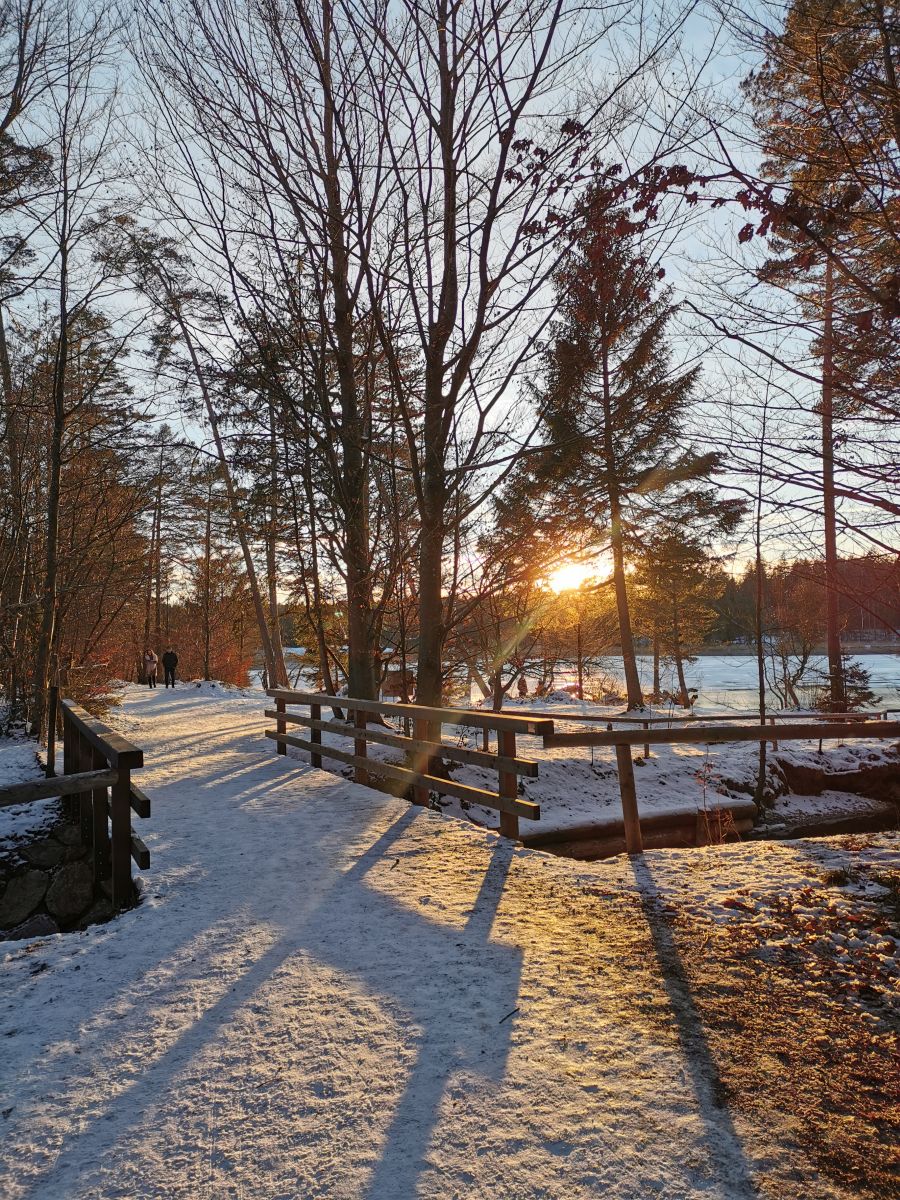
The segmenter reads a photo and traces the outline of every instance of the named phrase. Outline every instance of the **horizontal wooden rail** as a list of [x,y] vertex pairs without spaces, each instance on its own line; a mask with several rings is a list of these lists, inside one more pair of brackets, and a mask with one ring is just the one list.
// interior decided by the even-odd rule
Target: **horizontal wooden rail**
[[[618,730],[599,732],[584,731],[557,733],[544,736],[543,743],[547,747],[580,746],[630,746],[642,744],[695,743],[699,745],[747,741],[770,741],[773,737],[772,725],[757,725],[751,726],[716,726],[696,725],[691,727],[666,730]],[[779,741],[900,737],[900,721],[888,722],[880,721],[847,725],[842,723],[800,724],[778,726],[777,736]]]
[[109,786],[117,782],[119,775],[117,770],[107,769],[41,779],[26,782],[0,789],[0,809],[37,800],[75,794]]
[[[516,755],[516,734],[552,735],[553,718],[510,715],[491,712],[369,700],[277,688],[266,691],[275,700],[275,710],[266,710],[266,715],[275,719],[277,729],[266,731],[266,736],[274,740],[281,755],[290,745],[309,752],[312,767],[321,767],[323,758],[332,758],[353,766],[355,782],[365,785],[378,778],[401,782],[411,791],[413,803],[428,806],[431,791],[499,811],[500,834],[518,839],[518,817],[539,820],[540,806],[519,798],[519,775],[536,777],[539,764]],[[497,771],[498,785],[496,793],[442,777],[438,765],[442,758]],[[482,750],[443,744],[440,732],[443,726],[480,729],[486,732]],[[368,757],[367,749],[370,742],[404,750],[409,765],[401,766]],[[326,731],[352,740],[354,753],[323,744],[322,735]],[[406,723],[403,736],[376,718],[399,717]],[[286,733],[288,724],[305,725],[310,731],[309,741]],[[348,713],[348,721],[322,721],[322,708]],[[488,753],[487,731],[496,732],[497,754]],[[309,706],[309,716],[286,712],[289,705]]]
[[[403,783],[410,787],[422,786],[441,794],[451,795],[468,802],[533,820],[540,819],[540,806],[533,802],[505,797],[489,791],[437,776],[358,755],[321,743],[314,743],[289,734],[280,733],[274,730],[266,730],[265,736],[281,744],[290,745],[313,754],[333,758],[346,764],[363,769],[368,776],[377,775]],[[345,732],[352,737],[356,731],[351,727]]]
[[[643,726],[666,725],[676,722],[697,725],[713,722],[759,722],[758,711],[719,713],[714,714],[656,715],[643,716],[628,714],[608,714],[560,712],[554,710],[552,715],[555,720],[602,724],[631,724]],[[888,719],[884,711],[871,711],[847,713],[808,713],[796,714],[789,711],[780,710],[773,713],[767,712],[767,720],[790,721],[834,721],[838,720],[857,721]],[[537,716],[538,714],[524,712],[524,716]]]
[[144,870],[148,869],[150,864],[150,852],[145,844],[132,828],[130,839],[130,847],[131,857],[140,870]]
[[365,737],[366,741],[393,747],[424,756],[441,757],[464,764],[509,771],[517,775],[535,778],[538,774],[538,763],[534,760],[516,758],[510,759],[501,755],[412,738],[368,725],[362,728],[346,722],[318,720],[303,715],[266,709],[264,716],[289,723],[300,725],[323,732],[330,732],[343,736]]
[[[544,747],[581,746],[613,746],[615,751],[622,807],[626,849],[629,854],[642,853],[643,844],[631,747],[636,745],[665,744],[705,744],[772,741],[776,731],[772,724],[758,724],[751,726],[696,725],[664,730],[649,728],[609,730],[603,732],[581,731],[546,735],[543,740]],[[900,737],[900,721],[854,722],[810,722],[780,725],[776,728],[778,741],[822,740],[831,739],[842,740]]]
[[151,817],[151,803],[149,797],[140,789],[136,785],[132,784],[130,790],[130,806],[132,811],[140,818],[145,819]]
[[61,703],[65,720],[72,724],[89,744],[103,755],[110,766],[133,769],[143,767],[143,751],[136,747],[116,731],[92,716],[69,699],[64,699]]
[[439,708],[410,704],[364,700],[282,689],[268,689],[266,694],[276,700],[289,704],[314,705],[320,707],[335,707],[345,710],[396,716],[435,724],[465,726],[526,734],[544,735],[553,731],[553,717],[522,716],[478,710]]

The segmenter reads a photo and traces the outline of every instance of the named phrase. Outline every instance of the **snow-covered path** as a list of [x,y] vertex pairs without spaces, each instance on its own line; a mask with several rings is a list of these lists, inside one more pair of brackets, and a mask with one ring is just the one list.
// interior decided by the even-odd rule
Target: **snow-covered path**
[[742,1122],[722,1101],[715,1059],[690,995],[661,903],[665,870],[658,854],[636,868],[624,860],[588,866],[528,852],[473,826],[418,809],[273,754],[257,700],[185,689],[130,692],[117,722],[146,752],[140,784],[152,797],[153,817],[140,828],[153,854],[142,905],[112,923],[76,934],[11,945],[0,971],[0,1193],[3,1199],[83,1197],[337,1198],[484,1197],[741,1198],[755,1196],[845,1197],[766,1121]]

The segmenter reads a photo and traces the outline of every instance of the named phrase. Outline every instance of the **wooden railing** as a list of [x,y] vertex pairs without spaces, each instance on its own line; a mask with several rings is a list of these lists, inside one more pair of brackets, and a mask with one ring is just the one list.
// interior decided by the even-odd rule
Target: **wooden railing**
[[[746,741],[759,742],[772,740],[772,725],[758,724],[754,725],[695,725],[674,729],[622,729],[597,732],[586,730],[546,734],[542,740],[546,748],[569,746],[611,746],[615,749],[623,816],[626,847],[629,854],[642,852],[642,839],[631,747],[636,745],[667,744],[690,744],[705,745]],[[778,737],[779,741],[875,738],[900,737],[900,721],[881,721],[861,722],[853,719],[837,720],[818,722],[814,720],[779,726]]]
[[[652,710],[647,716],[635,713],[607,714],[553,711],[555,720],[591,724],[606,724],[609,729],[618,724],[635,725],[647,730],[660,725],[670,727],[674,724],[695,726],[719,722],[735,724],[743,722],[759,722],[759,714],[749,710],[745,712],[737,711],[713,714],[697,714],[690,712],[683,714],[653,714]],[[795,721],[807,722],[816,721],[854,721],[887,720],[891,711],[860,710],[850,713],[810,713],[798,714],[789,710],[779,710],[766,716],[768,723],[775,727],[776,722]],[[650,741],[643,741],[645,759],[650,757]],[[534,717],[541,714],[527,710],[517,710],[522,715]],[[778,738],[774,734],[771,740],[773,749],[778,749]]]
[[[396,793],[398,784],[419,805],[428,805],[430,791],[500,811],[500,833],[516,839],[519,835],[518,819],[539,820],[540,806],[518,796],[518,777],[537,777],[538,762],[517,757],[516,734],[550,735],[553,731],[553,719],[357,699],[272,688],[266,692],[275,702],[275,710],[267,709],[264,715],[275,720],[277,728],[265,731],[283,755],[289,745],[309,753],[312,766],[321,767],[323,756],[353,766],[356,782]],[[483,767],[498,772],[497,792],[457,782],[438,773],[444,760]],[[497,754],[442,742],[442,726],[472,727],[497,733]],[[404,751],[407,765],[392,764],[367,755],[367,745],[373,743]],[[323,732],[353,740],[353,753],[322,742]],[[400,718],[412,735],[400,733],[383,722],[384,717]],[[322,719],[323,707],[348,713],[348,721]],[[309,739],[287,733],[288,724],[309,728]],[[309,715],[287,711],[293,705],[309,707]]]
[[81,775],[85,785],[91,772],[109,776],[109,783],[99,780],[68,795],[67,806],[70,819],[79,823],[83,843],[90,847],[95,884],[108,889],[113,906],[118,909],[130,905],[135,897],[130,865],[133,860],[140,869],[148,869],[150,857],[147,848],[131,827],[131,812],[144,819],[150,815],[150,799],[132,783],[131,772],[143,766],[143,751],[70,700],[62,700],[64,778]]
[[[64,798],[64,812],[70,821],[79,825],[81,842],[90,849],[95,888],[107,891],[116,910],[129,906],[134,900],[131,860],[142,870],[149,868],[149,850],[131,827],[131,812],[142,818],[150,817],[150,800],[131,780],[131,772],[143,766],[143,751],[69,699],[58,702],[55,692],[51,695],[46,777],[0,789],[0,808],[58,796]],[[53,774],[56,758],[56,719],[59,711],[62,717],[63,743],[63,774]]]

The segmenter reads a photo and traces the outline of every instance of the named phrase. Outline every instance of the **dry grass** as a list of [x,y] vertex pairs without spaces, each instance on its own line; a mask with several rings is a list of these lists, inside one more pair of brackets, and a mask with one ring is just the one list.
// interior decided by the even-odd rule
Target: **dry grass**
[[[730,1108],[757,1121],[783,1123],[824,1176],[862,1198],[885,1200],[900,1195],[900,1016],[897,1009],[896,978],[884,969],[884,961],[865,947],[894,932],[899,878],[880,872],[877,881],[891,890],[874,905],[867,900],[849,933],[865,943],[840,963],[834,953],[833,935],[848,936],[847,917],[814,900],[829,888],[846,885],[845,871],[794,901],[773,897],[766,920],[698,928],[697,923],[676,917],[675,935],[698,1014],[705,1026]],[[821,914],[811,919],[810,907]]]

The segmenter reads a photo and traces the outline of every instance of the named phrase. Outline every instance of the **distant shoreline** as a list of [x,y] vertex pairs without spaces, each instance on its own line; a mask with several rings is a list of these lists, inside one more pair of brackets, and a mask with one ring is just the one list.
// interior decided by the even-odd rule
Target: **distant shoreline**
[[[690,657],[719,656],[756,657],[755,648],[748,646],[738,646],[731,644],[724,644],[719,646],[709,646],[693,649],[689,652]],[[864,653],[868,655],[877,654],[900,655],[900,641],[891,643],[869,643],[857,642],[842,644],[842,650],[848,654]],[[827,651],[824,644],[813,649],[814,656],[826,657]],[[642,649],[637,652],[643,656],[650,656]]]

